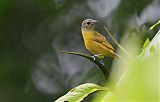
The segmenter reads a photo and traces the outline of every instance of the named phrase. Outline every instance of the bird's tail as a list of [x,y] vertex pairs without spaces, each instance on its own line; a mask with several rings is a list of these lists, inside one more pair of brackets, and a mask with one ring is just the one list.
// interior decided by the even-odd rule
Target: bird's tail
[[125,60],[118,54],[116,53],[115,52],[113,57],[116,57],[123,61]]

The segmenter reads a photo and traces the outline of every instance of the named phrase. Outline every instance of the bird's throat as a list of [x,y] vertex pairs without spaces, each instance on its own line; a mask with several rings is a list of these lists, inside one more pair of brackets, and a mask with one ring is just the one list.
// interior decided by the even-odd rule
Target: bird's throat
[[86,40],[90,39],[95,35],[93,34],[97,31],[93,30],[82,30],[82,35],[85,41]]

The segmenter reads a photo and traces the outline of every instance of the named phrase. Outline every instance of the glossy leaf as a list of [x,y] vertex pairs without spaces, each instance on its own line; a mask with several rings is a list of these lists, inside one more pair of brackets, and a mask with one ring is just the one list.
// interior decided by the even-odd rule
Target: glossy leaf
[[108,78],[109,72],[107,69],[105,69],[104,65],[97,59],[94,60],[94,58],[85,54],[77,52],[73,52],[61,51],[62,53],[75,55],[83,57],[88,59],[94,63],[99,67],[106,79]]
[[148,46],[150,42],[148,38],[147,39],[144,44],[143,46],[143,50],[144,49]]
[[76,87],[72,89],[66,94],[55,101],[56,102],[79,102],[83,100],[86,96],[96,91],[102,90],[106,90],[104,91],[109,90],[110,90],[110,89],[102,87],[98,85],[91,83],[85,83],[87,84],[83,84]]
[[150,30],[154,29],[156,26],[160,25],[160,19],[157,23],[150,27]]
[[[160,29],[158,32],[149,44],[146,48],[143,53],[144,56],[150,56],[152,52],[153,53],[155,50],[155,53],[159,53],[160,49]],[[158,57],[158,56],[157,55],[157,57]]]

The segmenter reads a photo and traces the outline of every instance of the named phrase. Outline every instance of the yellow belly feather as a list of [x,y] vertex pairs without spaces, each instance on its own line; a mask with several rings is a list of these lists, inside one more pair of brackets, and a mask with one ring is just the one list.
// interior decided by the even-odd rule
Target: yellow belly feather
[[82,31],[83,38],[85,43],[86,48],[93,54],[95,55],[99,55],[99,54],[101,55],[97,57],[102,58],[104,58],[106,56],[111,56],[112,54],[110,53],[113,53],[111,50],[99,43],[95,41],[94,40],[95,34],[94,36],[94,31]]

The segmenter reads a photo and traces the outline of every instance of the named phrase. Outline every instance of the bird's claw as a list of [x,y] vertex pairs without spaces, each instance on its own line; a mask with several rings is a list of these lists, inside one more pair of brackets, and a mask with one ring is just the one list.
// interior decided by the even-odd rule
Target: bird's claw
[[101,54],[95,54],[97,55],[92,55],[95,57],[101,56]]
[[101,60],[100,63],[104,66],[103,60]]
[[90,56],[94,59],[92,60],[95,61],[96,60],[95,56]]
[[93,59],[94,62],[96,59],[96,57],[100,56],[102,54],[99,54],[91,56]]

